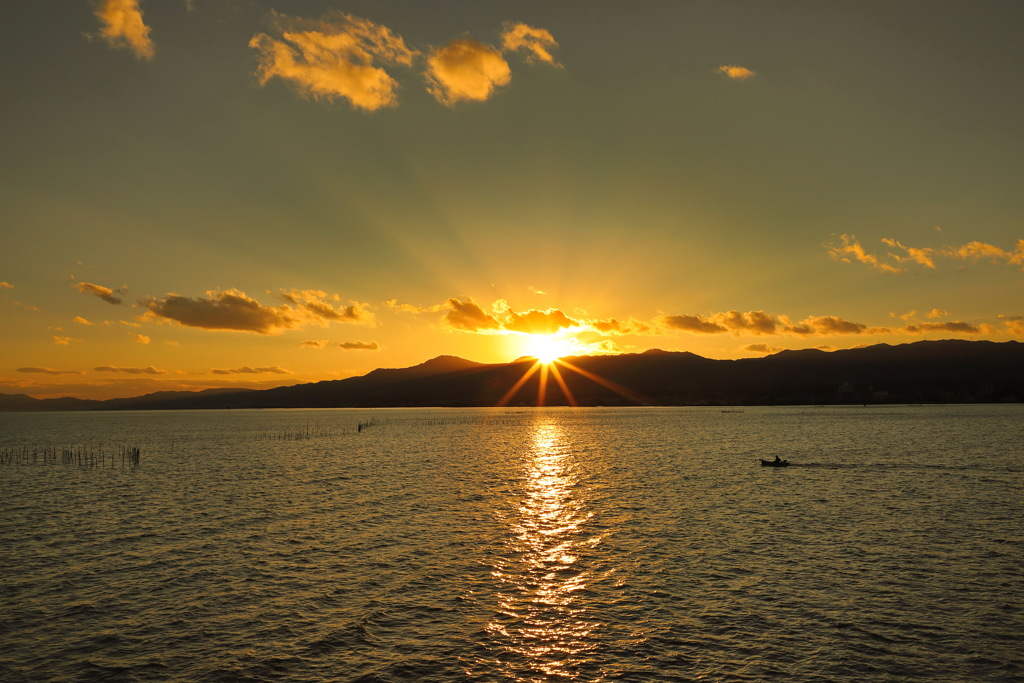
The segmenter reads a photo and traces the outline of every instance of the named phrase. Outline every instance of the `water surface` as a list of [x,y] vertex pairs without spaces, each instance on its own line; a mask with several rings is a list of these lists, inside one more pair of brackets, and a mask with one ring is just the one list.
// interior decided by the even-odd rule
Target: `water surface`
[[[79,444],[104,454],[103,466],[16,458],[0,467],[0,677],[5,680],[574,681],[862,681],[867,680],[1020,681],[1024,676],[1018,638],[1024,631],[1024,457],[1021,450],[1024,406],[928,406],[924,407],[750,408],[729,414],[712,408],[333,410],[0,414],[0,448],[23,450]],[[123,444],[141,448],[137,467],[112,456]],[[756,459],[779,454],[794,464],[784,469],[758,467]]]

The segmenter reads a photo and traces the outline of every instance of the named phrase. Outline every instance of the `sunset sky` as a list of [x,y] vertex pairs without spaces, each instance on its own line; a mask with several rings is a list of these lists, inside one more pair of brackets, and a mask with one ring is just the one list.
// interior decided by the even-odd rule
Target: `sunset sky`
[[0,393],[101,398],[225,386],[259,388],[360,375],[378,367],[407,367],[444,353],[482,362],[505,362],[533,352],[534,333],[558,333],[559,347],[573,354],[635,352],[657,348],[728,359],[810,347],[830,349],[931,339],[1024,340],[1024,2],[1011,1],[637,1],[481,2],[245,0],[35,0],[10,7],[3,23],[0,296]]

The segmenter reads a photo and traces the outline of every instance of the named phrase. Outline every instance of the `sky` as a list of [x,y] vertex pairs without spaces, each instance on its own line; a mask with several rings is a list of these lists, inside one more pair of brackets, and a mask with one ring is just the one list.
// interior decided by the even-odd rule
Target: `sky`
[[757,357],[787,349],[839,349],[933,339],[1024,340],[1024,40],[1024,4],[1018,0],[550,1],[34,0],[9,6],[3,23],[0,189],[0,393],[101,398],[223,387],[263,388],[361,375],[379,367],[408,367],[445,353],[484,363],[508,362],[524,355],[687,351],[718,360]]

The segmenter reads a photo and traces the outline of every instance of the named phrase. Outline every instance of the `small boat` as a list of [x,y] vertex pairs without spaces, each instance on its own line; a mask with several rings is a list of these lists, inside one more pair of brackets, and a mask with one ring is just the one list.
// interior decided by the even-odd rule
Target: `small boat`
[[761,466],[770,467],[785,467],[790,465],[789,461],[780,459],[772,460],[759,459]]

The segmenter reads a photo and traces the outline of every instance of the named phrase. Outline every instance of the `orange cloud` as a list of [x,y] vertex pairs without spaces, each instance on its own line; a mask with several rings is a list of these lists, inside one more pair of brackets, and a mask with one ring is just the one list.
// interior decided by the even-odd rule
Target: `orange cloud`
[[[915,263],[930,269],[936,269],[936,257],[960,260],[973,260],[986,259],[996,263],[1004,263],[1008,265],[1024,265],[1024,239],[1018,240],[1013,250],[1003,249],[997,246],[978,241],[972,241],[959,246],[947,246],[938,249],[926,247],[909,247],[892,238],[881,238],[882,243],[890,247],[902,250],[905,254],[889,252],[888,257],[897,263]],[[880,270],[892,273],[902,273],[904,269],[885,262],[877,256],[866,252],[855,237],[845,234],[840,236],[841,245],[826,245],[828,254],[838,261],[851,263],[855,260]]]
[[696,315],[662,315],[657,320],[658,323],[668,328],[687,332],[709,334],[723,333],[729,331],[724,327],[702,316]]
[[324,299],[329,298],[337,302],[341,299],[336,295],[328,296],[325,292],[318,290],[289,290],[281,293],[282,299],[299,307],[308,317],[323,324],[331,322],[342,322],[372,325],[376,323],[376,319],[368,309],[367,305],[358,302],[350,301],[349,305],[336,308]]
[[152,59],[155,54],[155,46],[149,35],[151,29],[143,22],[143,15],[139,5],[139,0],[102,0],[95,14],[103,25],[100,32],[100,37],[113,47],[127,47],[140,59]]
[[80,282],[75,285],[77,291],[95,296],[115,305],[122,303],[122,299],[117,296],[115,291],[107,287],[86,282]]
[[737,311],[731,311],[707,317],[696,315],[663,315],[657,320],[660,324],[668,328],[697,333],[714,334],[727,332],[740,333],[748,333],[756,335],[768,335],[776,333],[780,323],[778,319],[762,311],[752,311],[745,313]]
[[496,89],[509,83],[511,79],[511,72],[508,64],[497,49],[474,40],[466,38],[453,40],[447,45],[433,50],[427,58],[428,69],[426,73],[428,90],[438,101],[447,106],[452,106],[461,100],[486,101]]
[[133,334],[132,336],[135,341],[141,344],[150,344],[152,340],[148,336],[140,334]]
[[562,311],[555,309],[549,309],[544,311],[538,310],[530,310],[520,314],[510,311],[508,313],[508,318],[503,325],[506,330],[531,334],[552,334],[562,329],[578,326],[578,322],[565,315]]
[[231,330],[270,334],[299,328],[306,324],[326,326],[332,322],[375,324],[375,319],[362,303],[354,302],[337,309],[323,299],[327,294],[316,290],[294,290],[282,293],[283,300],[296,305],[265,306],[239,290],[232,289],[224,292],[208,291],[206,298],[191,298],[169,293],[164,299],[152,299],[142,302],[148,311],[141,319],[162,322],[175,322],[184,326],[215,330]]
[[140,374],[159,375],[168,374],[166,371],[157,369],[153,366],[149,366],[145,368],[131,367],[123,367],[108,365],[95,367],[94,370],[98,372],[104,372],[133,374],[137,375]]
[[33,373],[53,375],[81,375],[86,373],[81,371],[65,370],[59,370],[46,367],[23,367],[15,369],[17,372],[26,373]]
[[225,292],[207,291],[207,298],[192,298],[171,294],[163,299],[153,299],[143,302],[148,310],[144,318],[163,322],[172,321],[184,326],[215,330],[235,330],[268,334],[299,327],[302,321],[294,309],[288,306],[268,307],[249,297],[243,292],[233,289]]
[[958,334],[977,334],[991,330],[988,326],[979,326],[964,322],[958,321],[952,321],[950,322],[939,322],[931,323],[909,324],[903,327],[902,331],[911,334],[923,334],[931,332],[946,332]]
[[944,254],[952,258],[964,260],[986,258],[995,262],[1003,261],[1011,265],[1024,265],[1024,238],[1017,242],[1013,251],[1004,250],[996,246],[977,241],[973,241],[957,247],[949,247],[944,250]]
[[339,342],[338,346],[343,349],[350,350],[379,350],[379,346],[377,342],[367,342],[355,341],[353,342]]
[[890,331],[886,328],[873,328],[863,324],[844,320],[835,316],[811,316],[794,325],[786,316],[775,316],[762,311],[752,311],[744,313],[736,311],[730,311],[709,316],[691,315],[662,315],[655,321],[662,327],[697,334],[719,334],[728,332],[737,336],[745,334],[758,336],[784,333],[805,336],[814,334],[823,335],[881,333]]
[[827,252],[833,259],[846,263],[852,263],[852,259],[883,271],[891,273],[899,273],[903,270],[882,262],[875,256],[866,252],[855,237],[844,234],[840,236],[842,244],[829,246]]
[[723,74],[730,79],[744,81],[755,76],[755,72],[745,67],[734,65],[721,65],[716,70],[717,72]]
[[550,32],[545,29],[536,28],[520,23],[515,24],[507,24],[502,34],[502,46],[504,51],[516,51],[522,49],[528,51],[527,62],[539,61],[556,66],[561,66],[554,58],[549,49],[557,47],[557,43]]
[[785,348],[772,346],[765,344],[751,344],[744,346],[744,350],[752,353],[771,354],[777,353],[786,350]]
[[425,308],[410,304],[399,303],[396,298],[382,302],[386,307],[397,312],[417,314],[427,312],[436,312],[445,308],[446,304]]
[[500,331],[502,326],[496,318],[490,315],[471,299],[463,301],[450,297],[445,303],[447,310],[442,319],[447,326],[453,329],[472,332],[485,332],[494,333]]
[[0,281],[0,288],[9,289],[13,289],[15,285],[13,285],[8,282],[4,281]]
[[92,322],[79,316],[75,316],[72,321],[79,324],[87,326],[92,326],[93,324]]
[[891,247],[902,249],[907,253],[907,256],[901,256],[897,254],[889,254],[892,258],[898,262],[915,262],[928,268],[932,269],[936,268],[932,255],[936,252],[932,249],[928,248],[918,248],[908,247],[893,239],[884,237],[881,241],[885,244]]
[[314,98],[344,98],[355,108],[370,111],[397,105],[398,82],[375,62],[395,63],[409,66],[417,53],[406,46],[403,39],[384,27],[367,20],[334,11],[313,22],[274,14],[282,38],[277,38],[261,33],[250,39],[249,46],[259,51],[258,81],[262,86],[275,76],[290,83],[302,94]]
[[60,336],[54,335],[52,338],[55,344],[60,345],[70,345],[71,343],[83,341],[81,338],[76,338],[65,336]]
[[588,327],[594,331],[604,334],[617,334],[621,335],[630,334],[637,334],[641,335],[650,333],[651,329],[650,325],[631,318],[626,321],[619,321],[613,318],[605,321],[596,320],[587,322]]
[[210,373],[220,375],[247,374],[292,374],[291,372],[278,366],[253,367],[247,366],[230,369],[212,369]]

